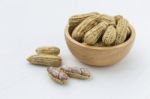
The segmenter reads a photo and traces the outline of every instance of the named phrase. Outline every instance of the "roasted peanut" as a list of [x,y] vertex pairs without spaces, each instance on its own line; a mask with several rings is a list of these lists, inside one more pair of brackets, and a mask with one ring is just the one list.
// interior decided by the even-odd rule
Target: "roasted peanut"
[[84,20],[88,17],[91,16],[95,15],[99,15],[99,13],[95,12],[91,12],[89,13],[82,14],[71,16],[69,19],[69,26],[71,30],[69,31],[73,31],[74,28],[78,25]]
[[115,19],[114,17],[104,14],[102,15],[101,16],[101,21],[105,21],[109,24],[111,25],[115,25],[116,24]]
[[65,66],[67,67],[62,67],[59,69],[63,70],[67,75],[68,73],[69,78],[70,77],[81,79],[88,79],[90,76],[90,72],[85,68],[71,67],[69,67]]
[[49,46],[51,47],[41,47],[36,49],[37,54],[41,54],[50,55],[59,55],[60,51],[60,49],[59,48],[54,46]]
[[48,67],[47,70],[50,77],[55,81],[60,84],[65,84],[66,80],[67,82],[68,76],[65,72],[64,72],[58,68],[54,67]]
[[94,15],[92,16],[91,16],[82,21],[73,31],[72,34],[72,36],[75,40],[80,41],[83,39],[85,33],[95,26],[100,22],[100,15]]
[[107,28],[108,24],[108,23],[104,21],[100,23],[87,32],[84,37],[84,42],[88,44],[89,45],[94,45],[103,34],[103,31]]
[[117,16],[114,16],[116,23],[117,24],[119,20],[123,18],[123,16],[119,15],[115,15]]
[[57,67],[61,65],[61,58],[59,56],[49,55],[33,55],[31,56],[27,59],[31,64],[45,66],[52,66]]
[[126,39],[127,35],[128,21],[127,20],[123,18],[124,19],[121,19],[119,20],[117,25],[116,28],[117,35],[116,36],[115,44],[119,44],[123,43]]
[[116,38],[116,28],[115,30],[114,25],[113,27],[112,25],[108,27],[105,32],[102,38],[102,42],[106,45],[108,46],[113,44]]

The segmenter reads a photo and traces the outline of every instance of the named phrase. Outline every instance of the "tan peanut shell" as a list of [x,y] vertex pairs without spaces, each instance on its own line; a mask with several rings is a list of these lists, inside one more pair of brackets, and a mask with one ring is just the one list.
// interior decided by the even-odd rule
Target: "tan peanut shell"
[[89,45],[94,45],[103,34],[103,31],[107,28],[108,24],[107,22],[103,21],[97,25],[87,32],[84,37],[84,42]]
[[105,21],[109,24],[111,25],[115,25],[116,24],[115,19],[114,17],[107,15],[103,14],[102,16],[101,14],[101,21]]
[[72,36],[75,40],[80,41],[83,39],[85,33],[88,31],[100,22],[100,15],[94,15],[92,16],[91,16],[82,21],[73,31],[72,34]]
[[116,23],[117,24],[120,19],[123,19],[123,16],[119,15],[115,15],[117,16],[114,16]]
[[[116,21],[116,25],[120,19],[123,19],[123,16],[119,15],[118,15],[114,16],[114,17]],[[128,25],[127,31],[127,35],[126,40],[130,37],[131,33],[131,31]]]
[[57,47],[52,46],[50,47],[41,47],[36,49],[36,53],[39,54],[52,55],[59,55],[60,51],[61,50]]
[[127,35],[128,21],[127,20],[123,18],[124,19],[121,19],[119,20],[117,25],[116,28],[117,36],[116,37],[115,44],[119,44],[123,43],[126,39]]
[[99,13],[95,12],[91,12],[89,13],[82,14],[71,16],[69,19],[69,27],[73,29],[78,25],[85,19],[90,16],[97,15],[99,15]]
[[49,55],[44,55],[40,54],[42,55],[33,55],[31,56],[27,59],[31,64],[45,66],[52,66],[57,67],[61,65],[61,58],[59,56]]
[[87,71],[89,70],[85,68],[73,67],[61,67],[60,69],[64,71],[69,77],[81,79],[87,79],[91,77],[89,76],[91,76],[89,71]]
[[102,38],[102,42],[106,45],[108,46],[113,44],[116,38],[116,28],[115,30],[114,25],[113,27],[112,25],[108,27],[105,32]]
[[49,67],[47,68],[48,74],[54,81],[55,81],[60,84],[65,84],[68,79],[68,75],[64,72],[58,68],[54,67]]

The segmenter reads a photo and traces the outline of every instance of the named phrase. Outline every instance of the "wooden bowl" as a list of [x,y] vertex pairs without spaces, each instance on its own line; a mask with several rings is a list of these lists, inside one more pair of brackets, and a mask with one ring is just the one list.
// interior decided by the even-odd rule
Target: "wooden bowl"
[[78,42],[72,38],[69,32],[69,26],[67,25],[65,29],[65,37],[67,45],[73,55],[81,62],[88,65],[97,66],[107,66],[112,65],[120,61],[127,55],[131,48],[135,39],[135,33],[134,29],[131,25],[129,26],[131,31],[131,34],[128,40],[125,42],[119,45],[108,47],[95,47],[82,44]]

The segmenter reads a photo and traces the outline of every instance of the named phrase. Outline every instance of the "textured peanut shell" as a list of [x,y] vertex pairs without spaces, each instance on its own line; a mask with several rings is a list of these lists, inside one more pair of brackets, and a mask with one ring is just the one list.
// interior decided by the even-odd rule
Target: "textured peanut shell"
[[101,21],[105,21],[109,24],[111,25],[115,25],[116,24],[115,19],[114,17],[107,15],[103,14],[102,16],[101,14]]
[[61,65],[61,58],[59,56],[49,55],[33,55],[31,56],[27,59],[31,64],[45,66],[55,66],[53,67],[57,66],[56,67]]
[[78,25],[85,19],[90,16],[97,15],[99,15],[99,13],[95,12],[92,12],[88,13],[82,14],[71,16],[69,19],[69,26],[71,30],[69,31],[73,31],[74,28]]
[[[64,67],[59,68],[64,71],[69,77],[81,79],[89,79],[90,77],[90,73],[87,69],[83,68],[67,67],[69,68],[65,69]],[[74,70],[73,71],[73,69],[74,69]]]
[[107,28],[108,24],[108,23],[104,21],[100,23],[87,32],[84,37],[84,42],[89,45],[94,45],[103,34],[103,31]]
[[91,77],[87,76],[86,76],[74,73],[68,73],[68,76],[73,78],[82,79],[89,79]]
[[66,83],[66,80],[61,80],[57,78],[56,78],[53,76],[49,74],[48,74],[51,79],[52,79],[59,84],[63,85],[64,84]]
[[41,47],[36,49],[36,53],[39,54],[53,55],[59,55],[60,51],[61,50],[57,47],[52,46],[50,47]]
[[119,15],[115,15],[117,16],[114,16],[116,23],[117,24],[120,19],[123,19],[123,16]]
[[106,45],[108,46],[113,44],[116,38],[116,28],[115,30],[114,25],[113,27],[112,25],[108,27],[105,32],[102,38],[102,42]]
[[119,20],[117,25],[116,28],[117,36],[116,37],[115,44],[119,44],[123,43],[126,39],[127,35],[128,21],[127,20],[123,18],[124,19],[121,19]]
[[54,67],[48,67],[47,70],[50,77],[55,81],[60,84],[64,84],[66,81],[67,79],[68,81],[68,75],[58,68]]
[[83,39],[85,33],[95,26],[100,22],[100,15],[94,15],[92,16],[91,16],[82,21],[73,31],[72,34],[72,36],[75,40],[80,41]]
[[[116,21],[116,25],[120,19],[123,19],[123,16],[119,15],[118,15],[114,16],[114,17]],[[127,35],[126,40],[130,37],[131,33],[131,31],[128,25],[127,31]]]

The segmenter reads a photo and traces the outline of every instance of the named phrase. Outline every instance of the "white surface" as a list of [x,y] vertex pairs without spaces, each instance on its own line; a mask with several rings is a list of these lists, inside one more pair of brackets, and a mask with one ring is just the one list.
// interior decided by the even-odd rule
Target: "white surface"
[[[57,98],[68,99],[68,98],[75,99],[92,99],[90,98],[99,99],[150,99],[150,47],[148,43],[150,42],[150,27],[149,29],[150,16],[149,12],[150,6],[150,0],[0,0],[0,99],[48,99],[52,98],[59,99]],[[135,27],[137,35],[135,43],[131,51],[125,59],[119,63],[113,66],[104,68],[97,68],[86,66],[80,63],[72,56],[67,47],[64,38],[64,28],[67,22],[69,16],[79,13],[88,12],[91,11],[97,11],[108,14],[113,15],[120,14],[127,18],[130,22]],[[34,53],[35,48],[47,45],[55,45],[61,48],[61,55],[63,59],[64,64],[71,66],[83,66],[89,68],[93,75],[93,79],[85,81],[72,79],[69,80],[67,85],[61,86],[53,82],[47,75],[46,68],[31,65],[26,61],[26,57]]]

